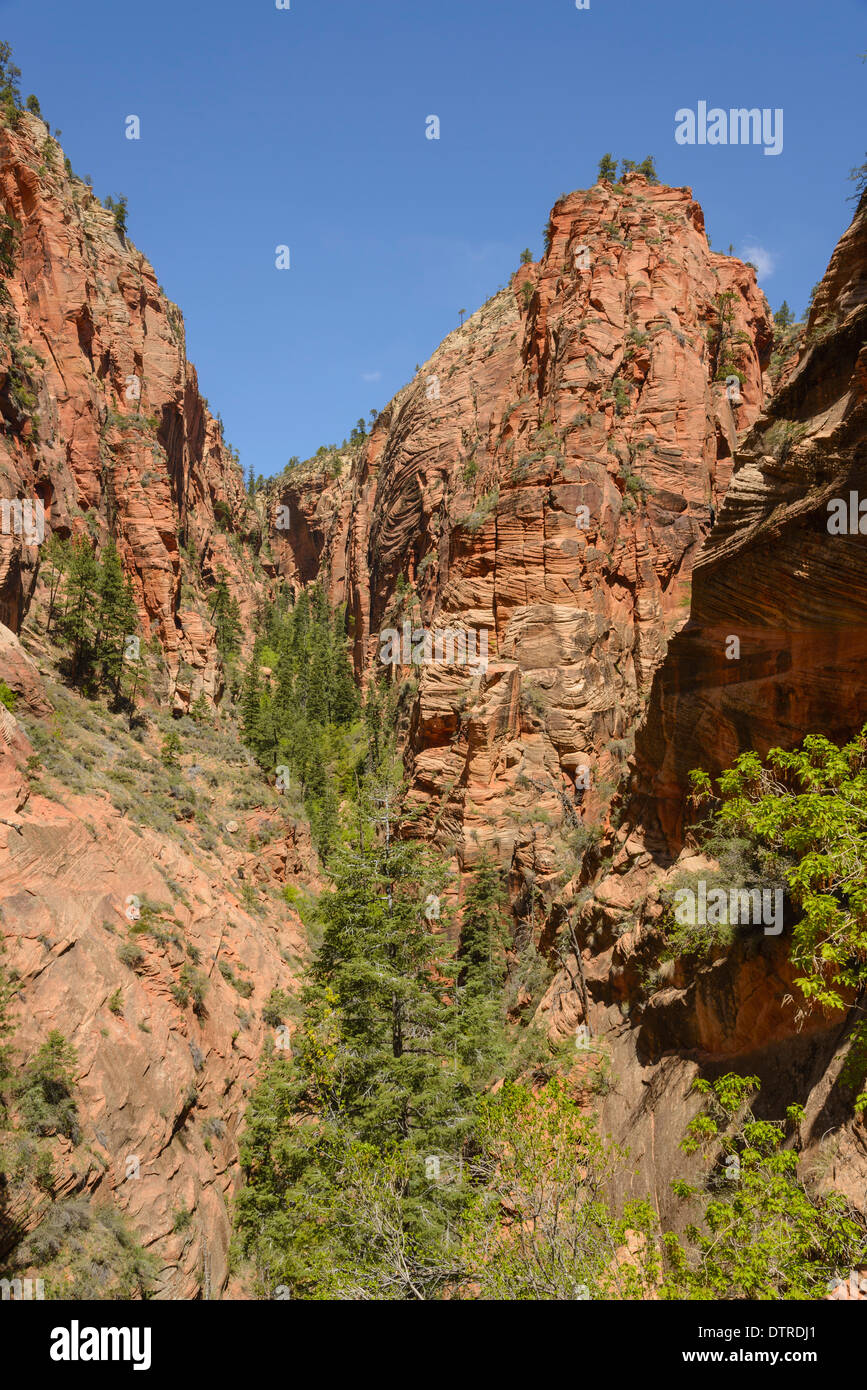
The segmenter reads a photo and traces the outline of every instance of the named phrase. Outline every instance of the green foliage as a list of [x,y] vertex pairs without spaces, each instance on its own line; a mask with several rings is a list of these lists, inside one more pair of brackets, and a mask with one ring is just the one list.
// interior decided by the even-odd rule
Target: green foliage
[[73,685],[81,685],[92,693],[107,685],[119,701],[123,693],[125,639],[136,633],[138,618],[131,583],[124,575],[120,556],[114,540],[110,538],[98,557],[88,537],[66,541],[52,535],[46,543],[44,560],[49,577],[49,609],[46,627],[49,631],[57,614],[56,631],[60,641],[69,649],[68,672]]
[[10,1007],[15,995],[14,985],[9,980],[2,963],[0,963],[0,1118],[4,1112],[4,1084],[12,1073],[12,1044],[8,1041],[15,1029],[10,1013]]
[[789,420],[776,420],[764,433],[762,437],[762,446],[781,464],[785,463],[794,449],[807,432],[806,424]]
[[138,969],[144,962],[144,954],[140,948],[132,941],[125,941],[118,947],[117,955],[121,963],[134,970]]
[[105,202],[106,208],[113,213],[115,229],[123,241],[126,236],[128,199],[123,195],[118,195],[117,199],[110,196],[106,197]]
[[795,317],[786,300],[784,300],[781,306],[773,315],[775,325],[779,330],[783,331],[790,327],[795,321]]
[[614,183],[617,176],[617,162],[609,151],[601,157],[598,165],[597,182],[605,182]]
[[[457,1263],[448,1240],[468,1193],[459,1173],[480,1088],[493,1073],[501,1029],[500,873],[484,865],[464,907],[464,941],[458,961],[444,931],[434,931],[444,871],[423,845],[395,839],[390,809],[386,826],[376,825],[386,795],[377,780],[376,801],[362,786],[353,842],[345,844],[329,862],[334,887],[322,895],[316,912],[321,940],[303,995],[304,1019],[293,1037],[293,1058],[274,1053],[251,1100],[240,1154],[248,1180],[237,1202],[238,1248],[256,1264],[263,1289],[284,1282],[296,1297],[433,1297],[455,1278]],[[440,1157],[451,1180],[440,1182],[429,1176],[430,1163]],[[273,1023],[282,1005],[269,1012]]]
[[[718,780],[720,798],[714,800],[709,777],[699,770],[692,775],[697,800],[710,801],[719,827],[745,837],[789,864],[783,871],[789,894],[797,914],[790,949],[792,961],[800,973],[796,982],[808,1006],[816,1005],[830,1011],[846,1011],[867,985],[867,883],[863,867],[867,853],[867,727],[841,748],[820,735],[809,735],[797,750],[771,749],[764,762],[755,751],[745,752]],[[867,1093],[860,1094],[855,1104],[860,1108],[867,1106]],[[862,1040],[863,1025],[858,1025],[854,1037]]]
[[218,650],[224,662],[229,662],[239,653],[241,642],[241,628],[240,609],[237,599],[230,593],[225,572],[221,571],[215,591],[210,614],[215,630],[215,639]]
[[19,80],[22,71],[12,62],[12,49],[8,42],[0,41],[0,108],[7,123],[13,126],[17,125],[21,104]]
[[[629,1202],[620,1217],[615,1217],[607,1196],[614,1173],[624,1160],[624,1155],[600,1137],[594,1124],[561,1082],[554,1080],[539,1096],[520,1085],[507,1083],[497,1095],[483,1098],[475,1139],[479,1152],[472,1165],[474,1193],[461,1225],[462,1260],[467,1277],[476,1282],[482,1299],[509,1300],[641,1299],[650,1296],[660,1273],[653,1208],[646,1202]],[[631,1238],[638,1250],[634,1260],[618,1262],[614,1252]]]
[[[158,1258],[145,1250],[116,1207],[104,1204],[97,1207],[78,1197],[52,1203],[43,1218],[16,1252],[15,1262],[18,1269],[37,1268],[44,1281],[46,1299],[127,1301],[149,1297],[159,1269]],[[15,1271],[3,1270],[9,1277]]]
[[0,680],[0,702],[8,710],[14,713],[17,697],[5,681]]
[[168,730],[164,736],[161,749],[161,762],[168,768],[179,768],[182,746],[179,734],[174,730]]
[[179,1233],[188,1229],[192,1223],[192,1213],[183,1204],[174,1214],[172,1229],[175,1233]]
[[[839,1192],[812,1196],[798,1177],[798,1153],[786,1144],[786,1123],[756,1119],[749,1102],[758,1087],[758,1078],[729,1074],[712,1083],[697,1081],[694,1086],[706,1099],[706,1108],[691,1122],[681,1146],[685,1153],[703,1153],[709,1171],[701,1188],[680,1179],[671,1184],[678,1197],[701,1208],[698,1220],[689,1222],[683,1241],[669,1231],[664,1238],[668,1267],[662,1293],[665,1298],[714,1300],[743,1299],[768,1301],[826,1298],[830,1280],[864,1262],[865,1224]],[[803,1112],[795,1105],[788,1110],[789,1125],[797,1123]]]
[[277,1027],[285,1021],[291,1004],[291,997],[284,991],[275,986],[271,991],[262,1010],[263,1021],[270,1027]]
[[529,248],[525,248],[521,253],[520,260],[521,264],[531,264],[533,260],[532,254]]
[[744,384],[745,378],[742,365],[748,342],[746,335],[735,327],[736,319],[736,307],[740,298],[736,290],[728,290],[715,294],[714,299],[716,319],[707,332],[707,338],[710,346],[715,380],[724,381],[730,376],[737,376],[740,384]]
[[45,1041],[25,1068],[16,1090],[16,1102],[23,1126],[32,1133],[40,1135],[61,1134],[75,1143],[79,1143],[80,1135],[76,1103],[73,1096],[74,1084],[74,1072],[77,1062],[75,1051],[58,1030],[52,1030]]
[[[349,790],[350,769],[343,760],[359,711],[359,702],[346,647],[344,609],[332,613],[320,585],[302,592],[293,608],[283,600],[264,609],[261,630],[243,680],[240,699],[242,738],[269,774],[279,767],[289,768],[290,783],[296,783],[307,809],[313,836],[321,857],[326,860],[336,845],[339,829],[339,793],[344,786]],[[266,648],[273,677],[263,679],[260,669]]]
[[181,987],[192,1003],[193,1012],[199,1017],[204,1017],[206,1012],[205,999],[209,984],[207,976],[192,964],[186,963],[181,967],[180,978]]

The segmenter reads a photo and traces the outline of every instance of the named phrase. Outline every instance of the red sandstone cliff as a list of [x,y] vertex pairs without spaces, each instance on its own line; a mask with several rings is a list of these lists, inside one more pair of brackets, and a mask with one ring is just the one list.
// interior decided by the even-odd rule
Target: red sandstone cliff
[[[210,699],[219,694],[220,674],[211,624],[182,600],[181,578],[209,585],[223,568],[246,616],[252,613],[255,582],[249,555],[242,561],[229,536],[256,530],[256,520],[248,511],[241,472],[199,391],[194,367],[186,358],[183,316],[164,294],[149,263],[116,227],[114,216],[64,164],[62,150],[38,117],[21,112],[16,127],[0,127],[0,201],[3,216],[0,266],[0,494],[5,497],[42,500],[47,534],[89,533],[103,541],[111,525],[134,589],[145,636],[156,635],[165,655],[175,707],[187,708],[202,690]],[[19,535],[0,535],[0,620],[18,632],[36,581],[38,550]]]
[[[547,251],[540,264],[522,266],[509,284],[453,333],[382,413],[361,459],[348,460],[338,479],[324,477],[314,462],[291,477],[274,503],[289,506],[294,525],[274,546],[280,568],[295,581],[326,574],[334,599],[346,600],[353,621],[357,669],[364,676],[380,662],[381,631],[392,627],[467,628],[487,633],[490,657],[487,673],[433,664],[394,673],[415,679],[407,760],[421,827],[468,865],[485,844],[516,871],[557,875],[554,835],[530,823],[540,810],[554,828],[574,828],[576,794],[590,778],[580,815],[598,819],[617,784],[654,674],[671,635],[687,617],[691,569],[727,490],[737,438],[759,414],[772,336],[766,305],[749,266],[709,250],[701,210],[688,189],[667,189],[633,173],[618,187],[603,184],[561,198],[551,213]],[[743,379],[738,401],[729,400],[725,380],[735,362]]]
[[757,418],[735,454],[734,473],[719,520],[695,564],[689,622],[673,640],[654,680],[646,719],[639,732],[631,787],[622,787],[623,819],[604,847],[612,861],[570,908],[581,969],[575,951],[553,980],[541,1008],[554,1034],[567,1037],[585,1017],[615,1068],[619,1084],[603,1104],[603,1121],[630,1140],[644,1186],[664,1209],[676,1138],[693,1104],[687,1091],[698,1066],[705,1077],[729,1069],[761,1076],[766,1114],[778,1114],[795,1099],[806,1107],[797,1141],[820,1180],[840,1188],[863,1210],[867,1174],[867,1125],[852,1112],[853,1091],[843,1072],[854,1015],[797,1014],[797,990],[784,936],[746,939],[701,964],[679,961],[658,971],[660,893],[676,871],[703,871],[711,866],[683,845],[689,770],[699,766],[715,775],[747,748],[791,747],[813,732],[844,741],[860,729],[867,716],[861,685],[867,626],[864,536],[829,530],[829,501],[867,495],[867,203],[863,202],[837,247],[817,292],[797,364]]

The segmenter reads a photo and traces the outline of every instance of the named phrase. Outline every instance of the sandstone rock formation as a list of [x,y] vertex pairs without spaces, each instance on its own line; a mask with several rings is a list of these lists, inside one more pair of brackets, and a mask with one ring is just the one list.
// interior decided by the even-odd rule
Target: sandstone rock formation
[[[550,876],[558,867],[551,839],[528,823],[530,806],[567,831],[604,815],[669,636],[686,619],[691,568],[727,489],[737,437],[758,415],[772,336],[766,306],[749,266],[709,250],[701,210],[688,189],[665,188],[632,173],[618,186],[603,184],[561,198],[552,211],[544,260],[521,267],[509,284],[452,334],[383,412],[360,459],[329,479],[313,463],[289,478],[274,505],[289,506],[294,525],[274,542],[279,568],[295,583],[326,575],[333,599],[349,604],[358,672],[365,678],[381,661],[382,633],[390,629],[467,630],[486,635],[488,668],[403,664],[392,675],[417,680],[406,756],[422,832],[454,848],[460,865],[469,866],[486,846],[517,873]],[[732,392],[725,387],[734,361],[744,382]]]
[[[794,1098],[806,1106],[798,1140],[810,1168],[864,1209],[867,1174],[867,1126],[852,1114],[852,1090],[841,1075],[853,1018],[801,1010],[785,940],[754,931],[701,966],[682,961],[656,972],[658,945],[652,932],[661,912],[660,895],[678,872],[697,868],[686,838],[688,771],[697,766],[715,775],[747,748],[791,747],[812,731],[843,741],[858,731],[866,720],[859,676],[865,654],[864,540],[857,520],[857,497],[865,493],[865,388],[867,376],[867,203],[863,200],[816,293],[799,362],[756,420],[735,454],[733,477],[716,526],[695,562],[689,622],[673,639],[654,680],[646,719],[639,731],[631,785],[623,787],[621,827],[609,838],[610,863],[588,888],[589,898],[573,915],[574,951],[552,982],[540,1011],[556,1035],[567,1036],[586,1018],[621,1082],[603,1104],[603,1120],[629,1139],[642,1177],[664,1211],[674,1135],[691,1113],[690,1079],[732,1069],[761,1076],[763,1113],[778,1115]],[[844,499],[848,516],[856,493],[852,534],[837,534],[829,525],[832,499]]]
[[[0,259],[0,429],[5,447],[0,458],[0,497],[42,503],[45,534],[89,533],[103,541],[112,528],[133,586],[146,639],[156,635],[166,659],[172,696],[178,709],[187,708],[202,691],[210,699],[219,694],[219,670],[212,627],[182,605],[181,574],[211,582],[224,570],[247,618],[254,608],[255,576],[230,545],[230,535],[253,528],[237,463],[198,388],[195,368],[187,361],[183,317],[159,286],[154,270],[117,227],[115,216],[64,163],[62,150],[39,117],[21,112],[15,129],[5,123],[0,131],[0,203],[3,217]],[[9,521],[0,535],[0,620],[17,632],[37,579],[38,548]]]

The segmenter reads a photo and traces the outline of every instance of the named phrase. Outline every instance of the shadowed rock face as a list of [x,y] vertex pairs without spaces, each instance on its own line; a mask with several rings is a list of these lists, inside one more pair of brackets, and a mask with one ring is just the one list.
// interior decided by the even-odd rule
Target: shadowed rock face
[[[111,519],[126,571],[131,577],[146,637],[155,634],[164,651],[179,710],[187,707],[202,690],[209,699],[218,694],[219,673],[212,629],[194,613],[181,610],[181,541],[192,549],[206,580],[223,568],[246,616],[253,614],[254,586],[229,544],[229,532],[243,530],[246,505],[240,471],[198,389],[195,369],[186,359],[183,317],[161,290],[151,265],[115,228],[114,219],[85,184],[65,172],[62,151],[39,118],[22,113],[17,129],[0,129],[0,201],[7,221],[0,267],[0,433],[0,497],[40,500],[44,509],[46,534],[90,533],[105,540]],[[17,632],[36,583],[38,551],[23,535],[0,534],[0,620]],[[194,673],[187,680],[174,680],[182,663]]]
[[[717,526],[695,565],[690,622],[673,642],[657,678],[637,752],[642,787],[670,845],[679,843],[684,785],[690,768],[702,766],[715,775],[744,749],[796,744],[807,733],[823,733],[835,740],[846,739],[867,720],[863,675],[867,653],[867,516],[858,517],[858,500],[867,496],[867,205],[863,203],[838,245],[814,301],[807,332],[807,346],[785,386],[773,397],[736,454],[735,471]],[[847,519],[855,493],[855,533],[837,534],[834,499],[841,499]],[[739,639],[739,658],[727,657],[732,637]]]
[[[346,601],[354,624],[356,666],[364,676],[380,662],[383,631],[410,620],[413,630],[475,629],[488,635],[488,671],[450,665],[403,666],[394,677],[418,676],[407,755],[422,832],[456,845],[457,860],[467,866],[486,845],[506,864],[547,875],[556,868],[549,838],[526,827],[527,808],[540,805],[554,824],[574,825],[582,780],[590,779],[580,814],[598,820],[618,780],[631,735],[670,635],[687,616],[691,569],[728,485],[737,437],[759,414],[771,334],[766,305],[749,266],[709,251],[700,210],[689,190],[661,187],[631,174],[620,191],[605,184],[561,198],[551,214],[547,253],[540,264],[523,265],[511,281],[444,343],[383,412],[360,461],[336,480],[302,472],[280,499],[298,520],[276,547],[283,572],[302,583],[310,576],[312,551],[335,599]],[[727,353],[743,374],[739,405],[728,398],[725,384]],[[412,601],[398,597],[401,576],[415,586]]]
[[689,623],[673,639],[655,676],[645,723],[638,732],[635,765],[619,828],[608,840],[612,863],[592,884],[592,896],[574,915],[588,1008],[574,982],[579,969],[574,954],[553,981],[540,1008],[554,1035],[566,1037],[586,1016],[595,1035],[605,1040],[620,1084],[603,1104],[603,1122],[629,1141],[639,1169],[638,1183],[665,1211],[667,1178],[677,1172],[673,1147],[695,1104],[688,1093],[692,1077],[734,1070],[762,1078],[761,1113],[778,1117],[793,1100],[806,1106],[799,1138],[809,1168],[863,1209],[867,1166],[867,1126],[852,1114],[853,1091],[842,1074],[853,1017],[799,1011],[800,994],[783,936],[763,936],[761,928],[701,965],[682,960],[668,964],[648,988],[646,972],[658,965],[660,894],[678,871],[699,872],[714,866],[683,845],[688,772],[697,766],[716,774],[746,749],[795,745],[813,731],[839,741],[851,737],[867,719],[863,687],[867,624],[864,535],[829,531],[829,501],[867,496],[867,391],[867,206],[864,201],[838,246],[816,294],[801,355],[736,451],[733,477],[718,522],[695,563]]

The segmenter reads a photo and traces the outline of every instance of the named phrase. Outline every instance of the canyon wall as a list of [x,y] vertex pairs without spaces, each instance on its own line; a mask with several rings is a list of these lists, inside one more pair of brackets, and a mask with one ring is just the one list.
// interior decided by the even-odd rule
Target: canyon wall
[[[46,125],[36,116],[21,111],[15,124],[0,127],[0,318],[0,496],[43,504],[45,534],[88,534],[102,542],[113,531],[133,587],[145,638],[157,639],[168,667],[170,697],[178,710],[187,708],[202,691],[209,700],[219,696],[220,671],[211,623],[182,594],[182,577],[211,586],[222,570],[247,619],[252,616],[257,578],[238,544],[240,537],[259,542],[258,522],[248,508],[241,471],[199,389],[195,369],[187,360],[183,317],[158,284],[154,269],[117,226],[114,212],[101,204],[87,183],[74,176]],[[0,536],[0,621],[17,633],[31,598],[38,573],[38,547],[8,524]]]
[[[254,608],[268,586],[258,554],[262,525],[245,495],[240,468],[204,398],[186,353],[183,318],[158,285],[154,271],[85,182],[75,177],[42,120],[24,111],[0,123],[0,491],[7,504],[0,541],[0,671],[15,708],[0,707],[0,916],[4,969],[14,982],[15,1061],[21,1067],[57,1029],[76,1051],[75,1088],[79,1134],[40,1141],[2,1133],[0,1147],[11,1165],[0,1179],[0,1260],[24,1242],[50,1208],[44,1177],[40,1186],[36,1153],[51,1159],[53,1199],[73,1232],[81,1206],[117,1207],[156,1261],[156,1297],[218,1297],[228,1278],[229,1202],[238,1180],[237,1139],[263,1046],[276,1038],[271,991],[292,994],[306,947],[298,913],[281,896],[283,886],[310,883],[315,859],[305,825],[260,781],[231,721],[218,714],[225,674],[216,646],[210,595],[222,573],[239,606],[247,647]],[[102,546],[113,533],[137,601],[151,701],[136,722],[72,693],[57,681],[56,653],[46,635],[45,543],[53,536],[89,536]],[[181,716],[202,695],[211,713],[205,726],[180,719],[181,754],[165,763],[155,705]],[[89,1296],[101,1296],[98,1264]],[[35,534],[39,505],[44,535]]]
[[400,662],[391,675],[411,682],[407,765],[420,831],[454,851],[458,865],[468,867],[487,848],[518,877],[554,880],[563,868],[554,832],[601,820],[618,783],[659,662],[688,612],[691,570],[727,491],[738,434],[752,424],[761,408],[773,330],[751,266],[710,250],[700,208],[689,189],[667,188],[630,173],[620,185],[603,184],[562,197],[552,210],[543,260],[522,265],[509,284],[449,336],[381,415],[360,458],[329,477],[315,461],[289,475],[273,505],[288,506],[293,524],[275,543],[276,564],[294,583],[325,575],[333,599],[349,606],[359,676],[366,678],[379,667],[387,630],[471,631],[487,642],[488,666]]
[[[867,495],[865,435],[867,391],[867,204],[863,199],[816,292],[798,362],[749,429],[735,453],[733,477],[715,527],[695,562],[689,622],[673,639],[654,679],[628,783],[620,787],[618,827],[603,846],[608,862],[571,906],[575,948],[550,985],[540,1010],[554,1036],[568,1038],[585,1019],[618,1079],[602,1106],[603,1122],[631,1144],[638,1189],[652,1191],[663,1212],[671,1203],[666,1181],[677,1172],[676,1142],[696,1102],[688,1096],[692,1078],[732,1069],[762,1078],[761,1114],[777,1117],[794,1101],[806,1107],[796,1140],[817,1180],[843,1190],[862,1211],[867,1203],[867,1126],[853,1114],[854,1082],[844,1071],[851,1031],[860,1015],[805,1010],[788,955],[790,920],[778,938],[753,927],[702,962],[679,960],[659,968],[661,896],[676,874],[712,872],[714,864],[697,853],[689,837],[688,772],[699,766],[715,776],[748,748],[793,747],[811,732],[846,741],[864,725],[867,711],[863,688],[867,595],[858,499]],[[842,533],[833,518],[844,512],[848,520]]]

